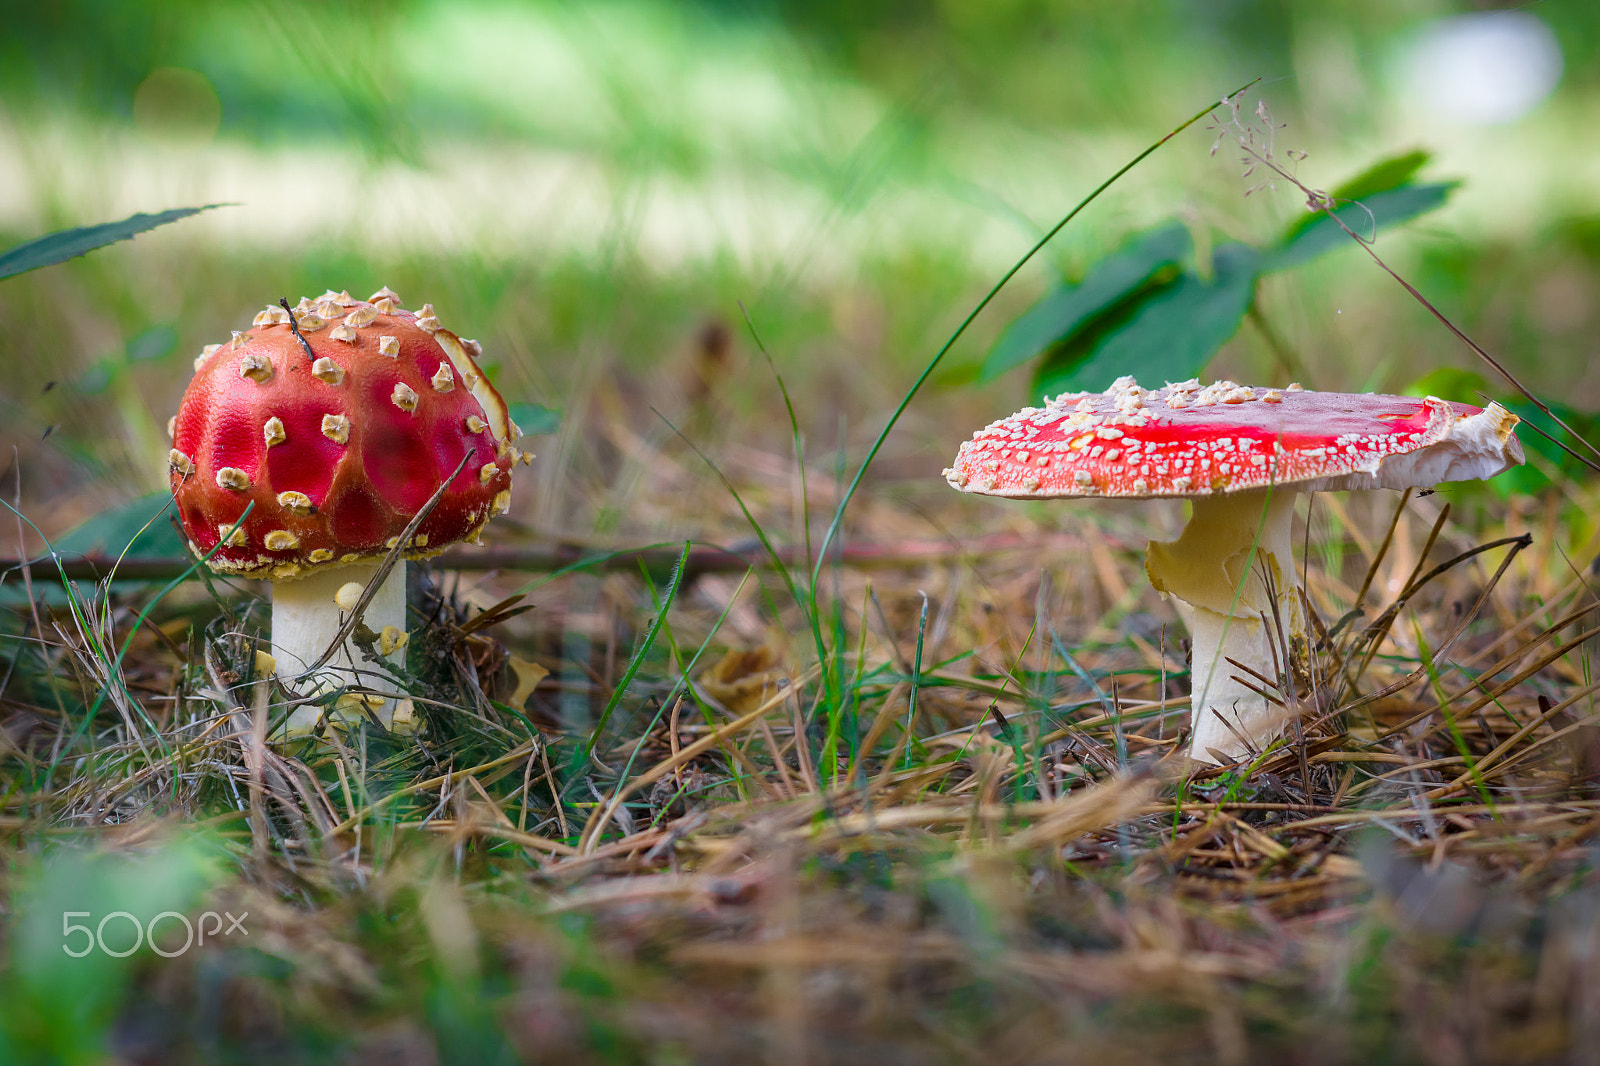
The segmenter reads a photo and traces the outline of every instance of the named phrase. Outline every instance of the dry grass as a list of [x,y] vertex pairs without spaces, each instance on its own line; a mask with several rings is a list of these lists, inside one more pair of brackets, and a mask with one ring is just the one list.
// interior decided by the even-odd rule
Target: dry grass
[[[247,592],[164,601],[135,629],[147,596],[82,588],[78,610],[40,587],[13,615],[14,649],[1,691],[15,908],[54,925],[51,903],[27,894],[69,840],[120,855],[162,854],[201,828],[216,857],[204,905],[249,914],[249,943],[221,940],[170,961],[137,955],[99,1024],[121,1061],[686,1062],[1557,1061],[1596,1046],[1599,909],[1590,841],[1600,826],[1600,726],[1588,656],[1597,620],[1585,567],[1595,547],[1565,552],[1543,509],[1572,505],[1556,496],[1484,521],[1492,496],[1463,494],[1474,528],[1461,527],[1440,499],[1316,497],[1307,577],[1319,640],[1295,680],[1257,679],[1298,715],[1294,739],[1243,767],[1202,769],[1181,758],[1188,680],[1180,633],[1139,572],[1142,529],[1174,519],[1110,506],[1027,510],[987,506],[880,474],[852,511],[851,540],[918,552],[887,567],[825,566],[814,594],[797,568],[797,597],[771,568],[674,574],[578,570],[529,589],[526,574],[436,575],[418,594],[411,686],[428,724],[417,738],[360,728],[293,751],[264,742],[285,693],[249,673],[255,619]],[[622,387],[583,419],[590,432],[562,460],[575,499],[628,481],[631,515],[693,523],[729,542],[743,535],[735,502],[687,448],[637,432],[648,404]],[[728,451],[727,473],[768,534],[797,551],[840,490],[828,471],[808,469],[804,489],[781,444]],[[48,1027],[15,1047],[59,1047]]]

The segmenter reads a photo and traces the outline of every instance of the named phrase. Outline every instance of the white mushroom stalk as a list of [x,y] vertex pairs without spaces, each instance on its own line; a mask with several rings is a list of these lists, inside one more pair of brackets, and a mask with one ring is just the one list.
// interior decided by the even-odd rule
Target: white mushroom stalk
[[1017,499],[1074,497],[1190,499],[1194,513],[1177,541],[1150,544],[1145,565],[1153,587],[1174,599],[1192,638],[1192,757],[1214,763],[1258,755],[1283,731],[1289,719],[1283,705],[1263,693],[1290,688],[1305,650],[1306,623],[1290,537],[1295,501],[1301,491],[1430,487],[1443,481],[1488,478],[1524,461],[1512,414],[1493,402],[1486,410],[1433,398],[1307,392],[1295,384],[1283,389],[1255,389],[1224,380],[1202,388],[1196,380],[1146,391],[1125,377],[1104,392],[1065,395],[992,424],[963,445],[946,479],[960,490]]
[[[366,701],[357,696],[345,701],[347,719],[369,708],[386,725],[393,725],[394,698],[404,695],[387,670],[370,660],[354,640],[337,644],[340,632],[367,585],[376,576],[380,563],[356,563],[273,584],[271,623],[272,652],[278,674],[303,691],[364,690],[386,698]],[[391,665],[403,665],[407,634],[406,603],[406,562],[398,559],[362,612],[362,624],[374,635],[373,649]],[[295,708],[285,724],[289,734],[311,731],[321,711],[312,704]],[[333,653],[319,668],[312,669],[331,649]]]
[[[1191,750],[1197,757],[1227,761],[1245,754],[1259,739],[1278,735],[1286,721],[1286,711],[1260,693],[1296,659],[1304,654],[1305,620],[1292,550],[1291,529],[1298,491],[1282,487],[1194,499],[1192,517],[1176,541],[1149,543],[1144,566],[1154,589],[1174,597],[1179,615],[1190,633],[1193,706]],[[1245,664],[1263,676],[1252,677],[1228,661]]]

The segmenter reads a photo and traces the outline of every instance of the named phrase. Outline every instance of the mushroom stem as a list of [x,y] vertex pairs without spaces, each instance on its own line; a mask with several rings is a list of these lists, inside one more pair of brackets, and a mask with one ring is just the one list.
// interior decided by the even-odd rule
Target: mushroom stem
[[1268,701],[1237,678],[1259,688],[1262,684],[1228,663],[1230,658],[1271,679],[1291,672],[1289,659],[1304,652],[1305,622],[1291,550],[1291,526],[1297,490],[1281,487],[1194,499],[1192,517],[1176,542],[1150,542],[1145,566],[1153,587],[1178,599],[1179,612],[1190,631],[1192,650],[1192,757],[1206,762],[1237,759],[1261,750],[1288,722],[1283,708]]
[[[351,582],[364,587],[376,574],[379,563],[353,563],[273,583],[271,635],[277,674],[286,684],[303,691],[354,686],[392,696],[400,694],[390,677],[375,664],[367,661],[364,652],[352,641],[346,641],[327,662],[308,678],[302,676],[331,646],[349,615],[335,599],[340,589]],[[363,625],[377,635],[392,625],[401,633],[406,633],[406,563],[401,559],[392,568],[363,613]],[[315,726],[322,709],[315,706],[300,706],[291,713],[284,730],[291,735],[308,732]],[[404,662],[403,641],[384,658],[392,663]],[[386,720],[394,701],[386,700],[378,714]]]

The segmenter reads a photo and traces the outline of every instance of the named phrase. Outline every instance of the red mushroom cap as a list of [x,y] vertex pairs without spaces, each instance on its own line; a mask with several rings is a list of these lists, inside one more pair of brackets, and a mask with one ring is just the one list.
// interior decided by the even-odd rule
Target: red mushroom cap
[[207,346],[172,424],[171,486],[192,551],[202,556],[216,548],[252,502],[250,516],[209,559],[214,569],[248,576],[282,578],[383,556],[470,450],[474,453],[414,535],[406,557],[426,557],[477,533],[493,514],[508,509],[512,466],[520,455],[510,444],[520,436],[504,402],[472,359],[479,346],[441,328],[430,306],[406,312],[386,288],[365,302],[331,291],[315,301],[302,300],[294,316],[311,356],[292,330],[283,307],[269,307],[228,344]]
[[955,465],[944,474],[953,487],[973,493],[1027,499],[1090,496],[1141,498],[1235,493],[1277,485],[1311,490],[1427,486],[1443,481],[1488,477],[1524,460],[1513,430],[1519,419],[1494,403],[1486,410],[1429,397],[1308,392],[1294,385],[1282,390],[1251,388],[1224,381],[1203,388],[1193,381],[1148,391],[1124,377],[1103,393],[1066,394],[991,424],[961,446]]

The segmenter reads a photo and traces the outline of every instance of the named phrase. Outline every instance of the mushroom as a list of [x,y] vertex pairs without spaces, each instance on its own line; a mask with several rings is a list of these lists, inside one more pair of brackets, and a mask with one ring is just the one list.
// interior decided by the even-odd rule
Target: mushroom
[[[511,469],[523,454],[511,445],[521,436],[504,402],[474,361],[480,347],[439,326],[430,304],[412,313],[385,287],[365,302],[331,291],[294,309],[271,305],[226,344],[206,346],[171,425],[170,483],[190,549],[218,572],[272,581],[271,641],[275,672],[286,684],[308,679],[322,686],[352,686],[399,696],[382,670],[360,666],[363,654],[348,645],[332,645],[386,556],[397,547],[402,556],[376,591],[362,617],[384,659],[401,662],[406,641],[405,558],[429,558],[458,540],[476,541],[491,516],[509,509]],[[317,722],[316,708],[300,707],[289,717],[288,732],[305,732]],[[408,535],[408,527],[438,490],[438,502]]]
[[1145,569],[1154,588],[1174,598],[1192,637],[1192,757],[1209,762],[1231,761],[1263,748],[1285,726],[1287,714],[1238,678],[1229,658],[1270,679],[1289,672],[1286,658],[1304,650],[1305,618],[1290,546],[1294,500],[1302,491],[1426,487],[1445,481],[1489,478],[1525,460],[1513,430],[1519,419],[1495,402],[1484,409],[1434,398],[1310,392],[1293,385],[1281,390],[1244,387],[1227,380],[1202,387],[1194,380],[1152,391],[1123,376],[1103,393],[1065,394],[994,423],[963,444],[945,479],[960,491],[1018,499],[1071,497],[1191,499],[1193,515],[1176,541],[1149,543]]

